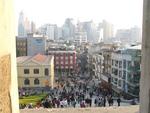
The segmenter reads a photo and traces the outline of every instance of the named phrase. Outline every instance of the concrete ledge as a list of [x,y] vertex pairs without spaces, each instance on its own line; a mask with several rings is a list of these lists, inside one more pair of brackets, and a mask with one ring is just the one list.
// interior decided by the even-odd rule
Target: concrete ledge
[[58,108],[52,109],[46,109],[42,108],[38,109],[26,109],[20,110],[20,113],[139,113],[139,106],[133,106],[119,107],[115,106],[113,107],[100,107],[84,108],[60,108],[56,109]]

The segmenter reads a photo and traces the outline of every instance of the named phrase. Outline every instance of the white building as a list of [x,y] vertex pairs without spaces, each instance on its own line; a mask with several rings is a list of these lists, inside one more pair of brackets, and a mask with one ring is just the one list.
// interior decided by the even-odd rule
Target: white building
[[141,36],[141,32],[140,28],[136,27],[134,27],[130,29],[121,29],[117,30],[116,37],[116,38],[122,42],[122,43],[126,44],[130,44],[138,42],[141,42],[141,38],[142,40]]
[[78,45],[80,45],[84,43],[87,43],[87,33],[85,32],[81,32],[79,31],[75,33],[74,43]]
[[113,29],[113,25],[105,20],[103,20],[103,22],[99,24],[99,28],[103,29],[103,40],[104,42],[108,40],[113,37],[113,31],[114,33]]
[[39,33],[43,35],[46,35],[47,36],[49,40],[53,40],[57,38],[57,25],[53,24],[46,24],[42,26],[39,28]]
[[98,54],[94,54],[93,57],[93,67],[94,65],[93,69],[95,70],[93,70],[95,73],[95,77],[99,79],[99,81],[102,77],[103,71],[103,67],[104,57],[100,54],[96,53]]

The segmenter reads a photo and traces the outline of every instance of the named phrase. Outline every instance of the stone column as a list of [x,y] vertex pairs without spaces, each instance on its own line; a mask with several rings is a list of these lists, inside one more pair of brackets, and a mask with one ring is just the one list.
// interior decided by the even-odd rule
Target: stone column
[[15,26],[13,4],[13,0],[0,0],[0,113],[19,113],[18,94],[17,76],[16,63],[16,57],[15,38]]
[[142,72],[141,73],[140,90],[140,113],[150,113],[150,0],[144,0],[143,7],[143,28],[142,39],[143,37],[142,42],[142,63],[141,68]]

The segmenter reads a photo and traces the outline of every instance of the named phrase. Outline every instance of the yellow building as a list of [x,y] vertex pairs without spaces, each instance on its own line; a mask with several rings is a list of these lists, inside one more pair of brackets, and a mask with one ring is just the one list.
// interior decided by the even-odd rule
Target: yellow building
[[18,79],[18,86],[21,88],[31,88],[46,87],[48,86],[53,88],[54,82],[54,56],[49,56],[38,54],[34,56],[28,56],[18,57],[17,59],[17,63]]

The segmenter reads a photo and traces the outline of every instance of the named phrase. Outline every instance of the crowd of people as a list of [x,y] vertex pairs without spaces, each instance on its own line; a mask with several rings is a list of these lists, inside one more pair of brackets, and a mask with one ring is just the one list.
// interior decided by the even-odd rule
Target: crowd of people
[[[80,81],[82,80],[76,80],[76,78],[66,78],[68,79],[59,81],[58,86],[53,89],[51,89],[48,93],[48,94],[45,99],[43,99],[39,102],[37,103],[35,107],[40,108],[38,107],[51,108],[57,108],[76,107],[80,107],[82,108],[95,106],[96,107],[105,107],[107,102],[109,106],[113,106],[114,101],[113,97],[111,93],[105,91],[98,86],[93,83],[89,88],[89,81],[91,81],[87,79]],[[20,109],[21,108],[33,108],[33,105],[31,104],[27,105],[21,105]],[[121,100],[119,96],[117,100],[118,106],[120,106]]]

